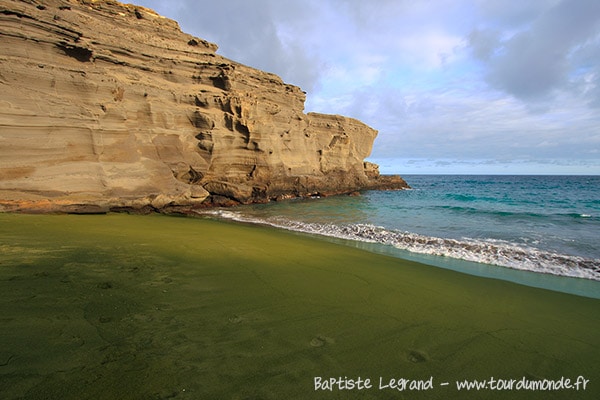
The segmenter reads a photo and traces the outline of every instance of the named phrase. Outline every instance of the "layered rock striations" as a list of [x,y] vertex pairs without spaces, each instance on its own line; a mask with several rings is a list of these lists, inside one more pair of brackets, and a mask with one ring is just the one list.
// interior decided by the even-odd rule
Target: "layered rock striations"
[[123,208],[165,210],[171,208],[261,202],[288,197],[344,193],[362,189],[401,188],[407,186],[400,177],[380,177],[376,165],[362,161],[370,154],[376,131],[357,120],[336,115],[304,113],[305,93],[298,87],[285,83],[277,76],[231,61],[216,54],[217,46],[182,32],[177,23],[145,8],[109,0],[0,0],[0,210],[21,210],[101,212]]

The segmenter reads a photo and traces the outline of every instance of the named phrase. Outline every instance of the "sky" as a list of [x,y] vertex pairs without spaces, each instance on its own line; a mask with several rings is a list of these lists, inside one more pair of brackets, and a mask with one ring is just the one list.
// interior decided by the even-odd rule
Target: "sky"
[[339,114],[359,119],[379,131],[369,160],[379,163],[382,173],[417,174],[421,173],[542,174],[600,174],[600,1],[596,0],[170,0],[134,0],[135,4],[142,5],[178,22],[183,31],[217,44],[219,54],[235,61],[279,75],[284,81],[301,87],[307,94],[305,111]]

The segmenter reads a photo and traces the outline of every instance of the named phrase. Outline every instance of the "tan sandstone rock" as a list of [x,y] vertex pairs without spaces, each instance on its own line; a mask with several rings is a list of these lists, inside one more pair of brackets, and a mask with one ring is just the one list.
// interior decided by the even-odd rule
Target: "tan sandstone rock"
[[0,210],[25,210],[83,212],[103,212],[113,209],[166,210],[210,205],[246,203],[317,194],[351,193],[364,188],[406,188],[403,179],[380,177],[376,167],[362,161],[369,155],[377,132],[357,120],[335,115],[304,113],[305,93],[298,87],[284,83],[278,76],[233,62],[216,54],[217,45],[181,32],[177,23],[145,8],[109,0],[0,0]]

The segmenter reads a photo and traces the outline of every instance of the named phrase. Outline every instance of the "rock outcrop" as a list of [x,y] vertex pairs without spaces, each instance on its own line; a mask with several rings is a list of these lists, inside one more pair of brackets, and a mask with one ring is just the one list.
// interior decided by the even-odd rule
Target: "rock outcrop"
[[357,120],[336,115],[304,113],[305,94],[300,88],[283,82],[279,77],[232,61],[215,54],[218,46],[182,32],[177,23],[142,7],[106,0],[0,0],[0,210],[99,212],[122,209],[165,209],[260,202],[291,197],[347,193],[362,189],[407,187],[402,178],[380,176],[375,165],[362,161],[370,154],[376,131]]

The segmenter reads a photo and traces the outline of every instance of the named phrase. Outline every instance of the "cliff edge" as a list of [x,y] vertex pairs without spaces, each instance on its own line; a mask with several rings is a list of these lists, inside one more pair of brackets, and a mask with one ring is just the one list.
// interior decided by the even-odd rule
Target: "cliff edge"
[[182,208],[261,202],[290,197],[347,193],[363,189],[400,189],[408,186],[401,178],[380,176],[376,165],[363,161],[370,154],[376,131],[357,120],[337,115],[304,113],[305,94],[300,88],[283,82],[278,76],[239,64],[216,54],[217,45],[182,32],[177,23],[146,8],[107,0],[0,0],[0,211],[81,212],[103,212],[122,209],[167,211]]

